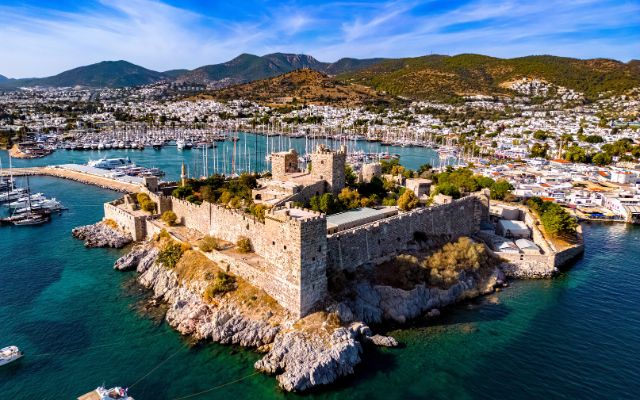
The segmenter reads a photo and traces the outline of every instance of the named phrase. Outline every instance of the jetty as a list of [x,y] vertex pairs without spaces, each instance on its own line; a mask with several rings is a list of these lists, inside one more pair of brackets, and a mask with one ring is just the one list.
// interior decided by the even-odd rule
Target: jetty
[[107,171],[75,164],[68,164],[64,165],[39,167],[19,168],[13,168],[11,171],[7,170],[0,172],[0,176],[49,176],[76,181],[82,183],[125,193],[131,193],[138,192],[140,188],[141,179],[132,177],[123,177],[113,178],[106,175]]

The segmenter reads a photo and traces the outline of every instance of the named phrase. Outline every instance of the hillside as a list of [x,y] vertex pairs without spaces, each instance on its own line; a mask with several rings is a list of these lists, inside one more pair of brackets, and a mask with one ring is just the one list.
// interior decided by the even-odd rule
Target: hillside
[[195,69],[177,77],[177,82],[186,82],[216,84],[221,87],[273,77],[299,69],[308,68],[328,74],[335,74],[354,71],[360,68],[372,65],[383,59],[366,59],[362,60],[349,58],[345,58],[333,63],[320,62],[311,56],[299,54],[274,53],[261,56],[243,54],[230,61],[220,64],[208,65]]
[[387,95],[383,95],[367,87],[355,84],[345,84],[317,71],[309,69],[300,69],[275,77],[220,89],[210,93],[211,97],[222,100],[243,99],[249,99],[263,104],[278,105],[285,105],[306,104],[351,106],[367,104],[389,104],[397,102],[397,99]]
[[583,93],[589,98],[597,98],[599,94],[605,92],[622,93],[634,87],[640,86],[640,69],[637,61],[626,64],[615,60],[601,59],[583,60],[551,56],[532,56],[509,59],[503,59],[471,54],[462,54],[454,56],[433,55],[413,58],[386,60],[352,73],[346,73],[338,76],[343,82],[363,84],[388,93],[417,99],[452,100],[462,95],[477,94],[492,95],[503,94],[510,95],[510,91],[503,87],[504,83],[526,77],[539,79]]
[[4,84],[16,87],[19,86],[41,86],[64,87],[71,86],[106,87],[114,87],[137,86],[148,84],[164,79],[165,77],[162,73],[150,70],[128,62],[120,60],[121,61],[105,61],[72,69],[51,77],[41,78],[13,79],[4,82]]
[[8,80],[8,78],[2,75],[0,75],[0,82],[2,82]]

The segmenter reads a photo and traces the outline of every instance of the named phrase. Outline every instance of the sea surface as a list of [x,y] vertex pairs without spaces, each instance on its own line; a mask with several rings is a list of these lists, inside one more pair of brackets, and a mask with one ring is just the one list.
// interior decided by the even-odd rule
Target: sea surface
[[[454,159],[440,161],[438,153],[429,148],[411,147],[383,146],[379,142],[356,141],[341,142],[327,139],[307,141],[303,138],[290,138],[278,136],[269,137],[241,132],[237,134],[239,139],[235,144],[231,141],[217,142],[215,148],[209,149],[196,148],[180,151],[174,146],[166,146],[159,150],[148,148],[144,150],[120,149],[79,151],[67,150],[59,150],[44,158],[30,160],[12,159],[13,167],[56,165],[70,163],[85,164],[89,161],[104,158],[128,157],[136,164],[147,168],[156,167],[161,169],[166,173],[165,180],[179,180],[182,162],[184,161],[189,177],[198,177],[218,173],[240,173],[245,171],[258,172],[268,171],[271,167],[264,156],[274,151],[285,151],[293,148],[301,155],[312,151],[315,145],[322,144],[329,148],[338,149],[343,144],[347,146],[349,151],[361,151],[372,155],[385,153],[399,155],[401,163],[406,167],[415,170],[425,163],[434,166],[453,164]],[[0,161],[5,169],[9,167],[7,152],[0,152]]]
[[[586,253],[556,279],[516,282],[499,293],[448,309],[441,319],[387,330],[404,345],[395,349],[368,349],[355,375],[344,379],[334,385],[303,396],[281,392],[274,378],[256,373],[251,365],[261,356],[242,348],[211,343],[192,345],[162,322],[140,311],[139,305],[145,296],[134,283],[135,273],[122,273],[112,270],[113,261],[126,250],[87,249],[69,233],[73,227],[94,222],[102,217],[102,203],[118,196],[115,192],[49,177],[32,177],[31,189],[59,199],[70,209],[43,226],[29,227],[0,227],[0,346],[17,345],[27,354],[22,360],[0,368],[0,399],[72,399],[102,384],[126,386],[137,400],[192,399],[412,399],[620,399],[637,398],[640,388],[640,228],[622,225],[584,225]],[[131,152],[132,159],[147,157],[150,165],[169,167],[176,148],[159,151]],[[77,162],[89,154],[61,151],[48,158],[19,163]]]

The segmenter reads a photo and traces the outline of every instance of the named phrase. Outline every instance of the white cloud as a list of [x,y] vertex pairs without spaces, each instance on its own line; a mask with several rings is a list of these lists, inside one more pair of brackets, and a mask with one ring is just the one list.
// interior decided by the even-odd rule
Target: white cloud
[[151,69],[193,68],[207,64],[226,61],[243,52],[262,54],[275,51],[304,52],[325,61],[332,61],[342,57],[383,57],[416,56],[431,53],[454,54],[462,52],[473,52],[505,57],[544,53],[580,57],[607,57],[624,59],[639,58],[637,43],[640,38],[640,3],[630,2],[586,0],[553,1],[477,0],[448,11],[435,11],[429,2],[390,1],[382,3],[346,3],[326,2],[318,5],[270,6],[251,20],[235,20],[233,15],[226,17],[203,15],[153,0],[102,0],[97,7],[74,12],[62,12],[35,8],[0,6],[0,37],[2,41],[1,74],[16,77],[51,75],[70,68],[103,60],[125,59]]

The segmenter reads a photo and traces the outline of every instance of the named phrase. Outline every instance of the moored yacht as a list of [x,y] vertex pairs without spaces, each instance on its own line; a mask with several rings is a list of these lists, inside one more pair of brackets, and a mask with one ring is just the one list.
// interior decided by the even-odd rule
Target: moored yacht
[[92,160],[87,163],[87,165],[92,167],[109,170],[114,169],[120,167],[132,166],[134,165],[129,158],[114,158],[108,159],[104,157],[98,160]]

